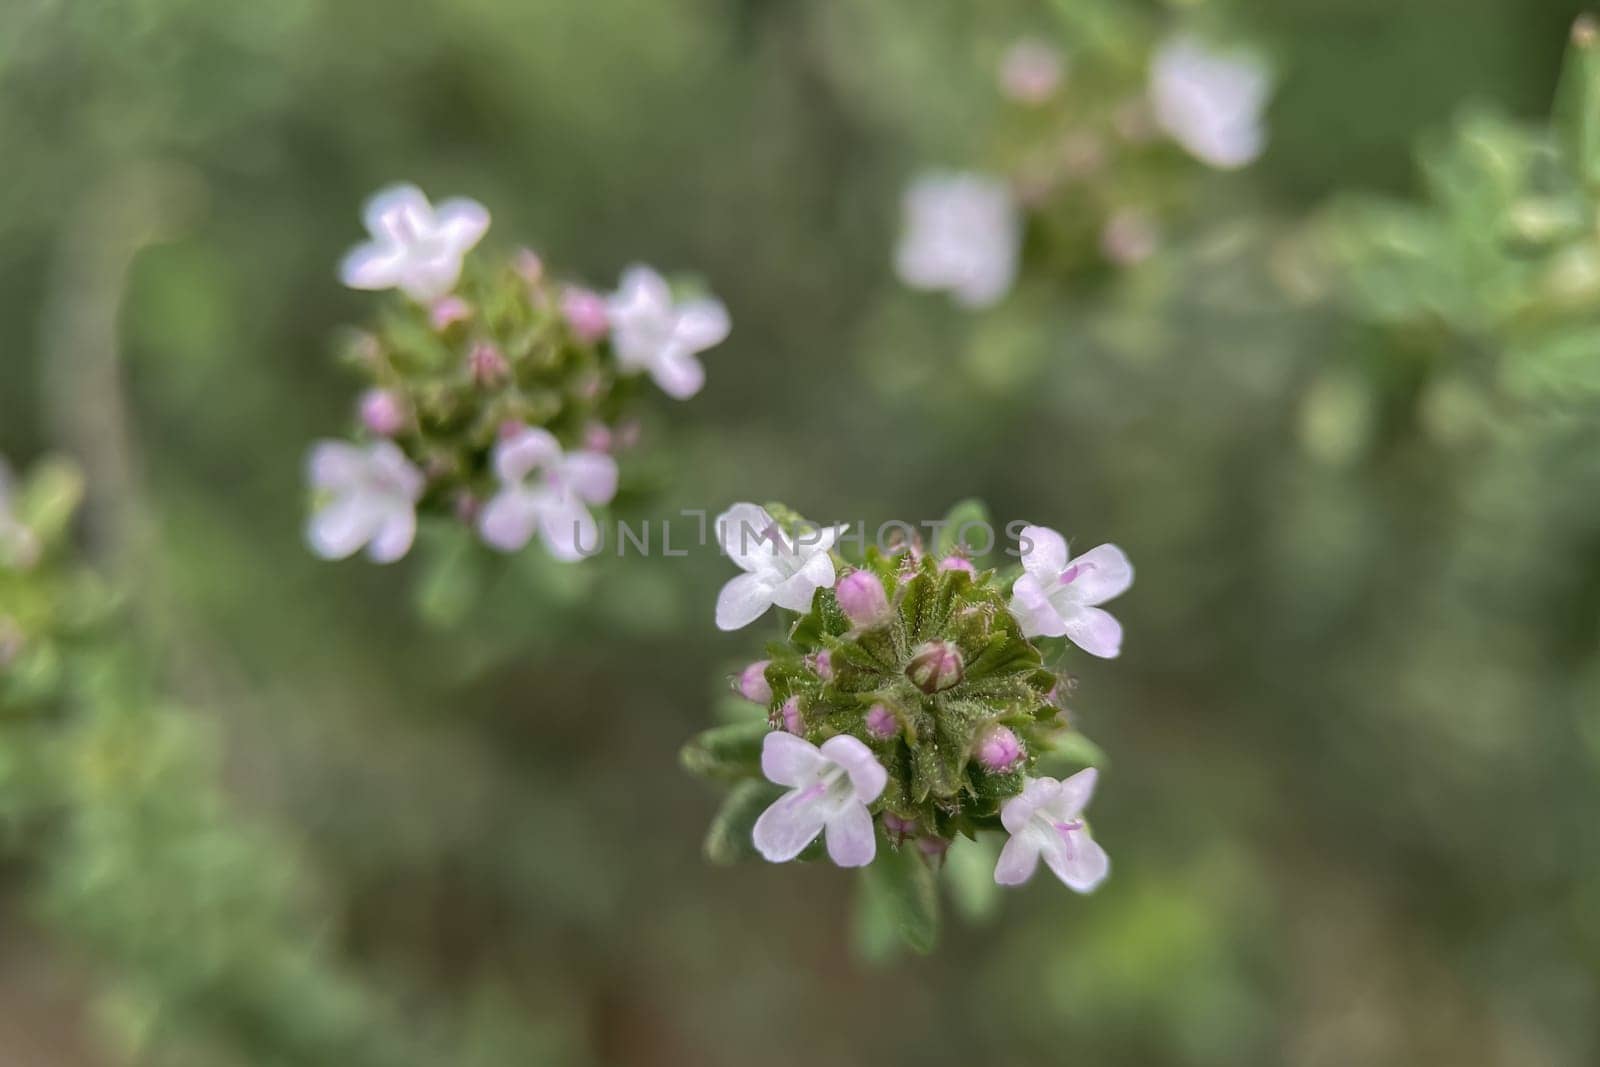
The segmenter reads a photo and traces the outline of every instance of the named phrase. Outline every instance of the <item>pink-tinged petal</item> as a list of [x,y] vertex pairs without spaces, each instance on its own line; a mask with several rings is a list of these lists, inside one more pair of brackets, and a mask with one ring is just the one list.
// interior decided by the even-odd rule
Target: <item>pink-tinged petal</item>
[[363,208],[363,223],[373,236],[387,242],[406,243],[414,239],[415,235],[432,219],[432,210],[426,196],[412,183],[399,183],[380,190],[368,199]]
[[765,509],[751,503],[737,503],[718,516],[714,524],[719,544],[723,552],[742,570],[763,572],[771,569],[775,551],[770,532],[776,529],[776,523]]
[[376,483],[386,491],[396,492],[413,502],[420,498],[425,484],[425,479],[421,471],[409,461],[402,449],[392,441],[382,440],[373,444],[368,451],[369,469]]
[[661,275],[648,266],[636,264],[627,268],[621,277],[619,289],[613,298],[614,305],[623,312],[669,307],[671,303],[670,287]]
[[553,464],[561,459],[562,451],[556,438],[548,431],[541,428],[525,427],[499,441],[494,450],[493,463],[497,476],[502,483],[514,485],[526,480],[534,470]]
[[1014,834],[1007,842],[1000,853],[994,872],[994,879],[997,884],[1011,886],[1024,884],[1032,877],[1037,867],[1039,856],[1038,848],[1026,837]]
[[826,846],[830,857],[838,867],[849,868],[866,866],[875,859],[876,837],[872,818],[865,804],[849,804],[826,823]]
[[778,785],[797,787],[809,786],[824,768],[827,759],[816,746],[790,733],[775,731],[764,737],[761,764],[763,773],[767,779]]
[[331,501],[316,511],[309,520],[306,535],[309,546],[318,557],[328,560],[341,560],[353,555],[371,538],[379,519],[368,501],[357,493]]
[[1098,605],[1123,593],[1132,585],[1134,574],[1132,565],[1123,551],[1114,544],[1102,544],[1073,559],[1068,569],[1072,574],[1070,585],[1079,601],[1089,605]]
[[360,480],[366,468],[366,456],[362,449],[346,442],[333,440],[318,441],[308,453],[306,465],[307,480],[314,489],[328,491],[350,487]]
[[423,259],[413,252],[402,270],[399,287],[408,297],[420,303],[430,303],[450,292],[459,279],[462,266],[460,257],[443,252],[431,258]]
[[1103,848],[1082,829],[1065,834],[1057,847],[1042,849],[1046,864],[1061,881],[1076,892],[1089,894],[1109,875],[1109,858]]
[[820,748],[822,755],[845,770],[851,780],[856,799],[864,804],[869,804],[880,796],[887,783],[887,772],[869,748],[860,740],[850,735],[840,734],[824,742]]
[[549,552],[558,560],[572,562],[597,554],[600,550],[600,536],[596,522],[583,503],[573,495],[541,494],[538,515],[541,535]]
[[598,506],[609,503],[615,497],[618,481],[618,468],[614,458],[604,453],[593,451],[579,451],[566,456],[561,465],[562,479],[567,488],[584,501]]
[[719,629],[729,631],[740,629],[762,616],[772,605],[772,592],[770,586],[758,575],[746,574],[735,577],[724,585],[719,595],[716,607],[716,624]]
[[1122,638],[1122,627],[1114,617],[1100,608],[1082,606],[1064,617],[1064,634],[1075,644],[1090,654],[1103,658],[1114,658],[1119,655]]
[[481,538],[490,546],[505,552],[515,552],[526,546],[536,530],[539,519],[539,494],[508,486],[495,495],[483,509],[479,517],[478,527]]
[[406,555],[413,542],[417,525],[416,514],[410,507],[396,510],[384,519],[369,544],[367,551],[369,558],[377,563],[386,564],[394,562]]
[[822,831],[826,821],[824,810],[806,791],[797,789],[785,794],[765,810],[753,827],[752,841],[763,857],[772,862],[785,862],[799,855]]
[[728,313],[724,305],[718,300],[706,298],[686,302],[679,308],[675,339],[693,352],[699,352],[721,343],[729,334],[731,325]]
[[399,247],[369,243],[353,248],[340,263],[339,277],[342,284],[350,288],[364,290],[382,290],[397,287],[404,276],[408,260],[405,251]]
[[1065,539],[1057,532],[1045,526],[1025,526],[1019,538],[1019,548],[1022,553],[1022,563],[1026,574],[1045,585],[1057,579],[1066,566],[1069,554]]
[[705,381],[705,369],[697,357],[679,348],[675,346],[659,355],[650,366],[651,376],[660,388],[672,398],[680,400],[688,399],[700,391]]
[[469,198],[451,198],[438,206],[435,217],[435,225],[457,256],[475,246],[481,239],[490,225],[490,212],[480,203]]
[[1025,575],[1017,579],[1013,587],[1013,597],[1009,605],[1010,612],[1016,619],[1025,637],[1058,637],[1066,633],[1065,622],[1059,612],[1039,587],[1038,580],[1030,575]]
[[1060,783],[1050,777],[1026,778],[1022,792],[1008,800],[1002,809],[1001,820],[1006,830],[1013,835],[1020,834],[1027,826],[1034,813],[1044,806],[1049,804],[1059,796]]
[[831,558],[825,553],[819,553],[807,560],[797,573],[777,584],[773,591],[774,602],[779,606],[793,611],[804,612],[810,610],[815,590],[833,585],[834,569]]
[[1051,813],[1061,821],[1067,821],[1079,815],[1088,804],[1096,787],[1098,772],[1096,768],[1090,767],[1076,773],[1061,781],[1059,794],[1052,802],[1049,809]]

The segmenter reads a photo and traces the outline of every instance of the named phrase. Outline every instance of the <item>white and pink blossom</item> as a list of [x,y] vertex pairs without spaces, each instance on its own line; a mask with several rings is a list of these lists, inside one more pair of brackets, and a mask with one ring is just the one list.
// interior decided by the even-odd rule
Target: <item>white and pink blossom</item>
[[918,177],[903,195],[903,233],[894,258],[897,272],[904,284],[917,289],[948,291],[955,302],[970,309],[994,305],[1010,291],[1017,269],[1023,227],[1011,188],[1001,179],[974,173],[933,172]]
[[1097,606],[1125,592],[1132,585],[1133,569],[1123,551],[1113,544],[1102,544],[1071,560],[1064,537],[1052,529],[1029,525],[1021,531],[1023,575],[1014,582],[1010,610],[1027,637],[1065,637],[1092,655],[1111,659],[1119,654],[1122,638],[1121,623]]
[[364,210],[364,222],[373,240],[350,251],[340,267],[341,280],[349,287],[367,290],[399,289],[418,303],[429,303],[447,294],[458,282],[466,253],[480,241],[489,226],[489,211],[473,199],[455,198],[434,207],[415,185],[403,184],[384,189],[369,199]]
[[841,867],[861,867],[873,862],[876,850],[876,833],[868,806],[881,796],[888,779],[886,770],[863,742],[847,734],[830,738],[819,747],[791,734],[776,731],[765,736],[761,761],[763,773],[770,781],[790,789],[761,814],[753,828],[753,844],[770,862],[785,862],[797,856],[822,833],[830,859]]
[[392,441],[381,440],[364,447],[332,440],[316,443],[307,460],[307,478],[318,499],[305,533],[312,552],[324,559],[345,559],[364,547],[374,562],[389,563],[404,557],[414,540],[416,525],[415,505],[425,486],[424,476]]
[[623,374],[649,373],[662,390],[676,399],[687,399],[700,391],[705,381],[705,370],[697,354],[724,341],[732,328],[727,310],[721,302],[711,297],[676,302],[666,281],[651,268],[635,264],[623,273],[619,289],[608,298],[604,311],[618,365]]
[[1048,868],[1067,886],[1080,894],[1093,891],[1109,874],[1109,858],[1101,846],[1094,841],[1081,814],[1092,796],[1097,776],[1095,768],[1087,768],[1062,781],[1046,777],[1026,779],[1022,792],[1008,801],[1001,810],[1002,823],[1011,836],[1001,852],[993,876],[999,885],[1022,885],[1032,877],[1042,856]]
[[554,558],[569,562],[593,553],[598,547],[599,530],[588,506],[608,504],[616,493],[618,472],[614,458],[603,453],[580,450],[565,454],[554,436],[542,428],[517,427],[495,445],[492,464],[502,487],[483,509],[478,524],[480,534],[487,544],[506,552],[522,549],[538,531]]
[[1157,123],[1192,156],[1217,169],[1237,169],[1255,160],[1264,148],[1266,137],[1263,115],[1272,83],[1268,68],[1259,58],[1248,54],[1220,52],[1192,36],[1178,36],[1164,44],[1153,57],[1150,75],[1149,97]]

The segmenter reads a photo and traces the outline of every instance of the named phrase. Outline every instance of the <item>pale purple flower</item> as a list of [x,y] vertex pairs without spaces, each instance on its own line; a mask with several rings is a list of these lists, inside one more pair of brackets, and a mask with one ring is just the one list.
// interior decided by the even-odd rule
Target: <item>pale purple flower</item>
[[1133,569],[1122,549],[1109,543],[1098,546],[1071,560],[1066,543],[1058,532],[1041,526],[1026,526],[1019,541],[1024,547],[1022,561],[1025,573],[1014,582],[1010,608],[1025,636],[1066,637],[1092,655],[1111,659],[1119,654],[1123,630],[1115,618],[1097,606],[1125,592],[1133,582]]
[[1003,94],[1017,103],[1036,105],[1046,102],[1059,88],[1065,72],[1065,64],[1060,52],[1049,44],[1038,39],[1024,38],[1013,43],[1003,54],[998,71],[998,83]]
[[773,605],[799,612],[809,611],[815,590],[833,584],[835,572],[830,550],[842,527],[804,529],[791,538],[762,507],[749,503],[738,503],[716,519],[716,532],[723,551],[744,573],[728,581],[721,590],[716,607],[716,625],[723,630],[738,630],[762,616]]
[[368,556],[377,563],[390,563],[404,556],[413,542],[416,528],[415,505],[425,486],[424,476],[392,441],[381,440],[364,447],[340,441],[320,441],[312,448],[307,461],[307,478],[318,499],[305,533],[312,551],[323,559],[344,559],[366,546]]
[[651,268],[636,264],[623,273],[619,289],[609,297],[605,309],[611,332],[611,344],[622,374],[635,374],[648,371],[657,384],[674,399],[687,399],[701,390],[706,374],[697,354],[724,341],[730,332],[730,319],[723,303],[711,297],[675,302],[667,282]]
[[986,770],[993,773],[1001,773],[1012,770],[1022,759],[1024,754],[1021,743],[1012,730],[1002,725],[994,724],[982,732],[977,741],[974,754],[980,765]]
[[905,670],[906,676],[923,692],[931,695],[952,687],[959,683],[964,676],[964,659],[959,648],[952,643],[942,640],[934,640],[921,645],[914,653]]
[[898,718],[882,703],[874,703],[865,715],[865,725],[868,735],[877,740],[887,740],[899,734],[900,726]]
[[435,331],[443,332],[456,323],[465,321],[472,316],[472,306],[459,296],[447,295],[434,301],[429,309],[429,323]]
[[1149,92],[1156,120],[1189,153],[1210,166],[1221,169],[1237,169],[1259,157],[1266,139],[1262,117],[1270,90],[1270,74],[1263,61],[1246,53],[1222,53],[1189,36],[1179,36],[1162,45],[1152,60]]
[[359,409],[362,424],[373,435],[390,438],[404,428],[407,422],[407,412],[404,399],[391,390],[374,388],[366,391],[360,398]]
[[1042,856],[1050,870],[1068,887],[1082,894],[1093,891],[1109,874],[1109,859],[1099,844],[1093,840],[1081,815],[1093,792],[1097,771],[1090,767],[1062,781],[1047,777],[1026,779],[1022,792],[1009,800],[1001,810],[1002,823],[1011,836],[1001,852],[993,876],[999,885],[1022,885],[1032,877]]
[[502,551],[515,551],[526,545],[537,529],[551,555],[568,562],[593,553],[598,547],[598,528],[588,506],[608,504],[616,493],[618,474],[616,463],[609,455],[586,451],[564,453],[554,436],[542,428],[520,427],[503,436],[494,448],[493,465],[502,487],[483,509],[479,519],[479,531],[485,542]]
[[890,614],[890,607],[884,587],[880,579],[870,571],[858,568],[839,580],[834,590],[839,607],[852,624],[861,628],[873,627],[886,620]]
[[574,335],[584,343],[593,343],[605,337],[609,329],[606,298],[590,289],[579,287],[568,287],[563,292],[561,302],[562,313]]
[[736,687],[739,693],[747,699],[762,705],[769,704],[773,696],[771,688],[765,677],[765,671],[770,662],[769,660],[760,660],[749,664],[738,676]]
[[449,292],[459,279],[465,254],[480,241],[489,224],[489,213],[481,204],[466,198],[450,199],[434,208],[423,193],[411,184],[388,187],[369,199],[364,210],[365,224],[373,240],[350,251],[339,268],[343,283],[356,289],[375,290],[398,288],[420,303],[427,303]]
[[1009,292],[1015,278],[1021,242],[1021,221],[1011,190],[1003,180],[973,173],[931,172],[918,177],[903,195],[903,233],[894,258],[900,279],[911,288],[948,291],[956,303],[973,309],[994,305]]
[[824,831],[827,851],[833,862],[842,867],[860,867],[871,863],[876,854],[876,834],[868,806],[881,795],[887,782],[887,772],[864,743],[850,735],[838,735],[817,746],[787,733],[775,732],[766,736],[762,756],[762,771],[771,782],[791,788],[759,817],[752,832],[754,846],[770,862],[785,862],[797,856]]

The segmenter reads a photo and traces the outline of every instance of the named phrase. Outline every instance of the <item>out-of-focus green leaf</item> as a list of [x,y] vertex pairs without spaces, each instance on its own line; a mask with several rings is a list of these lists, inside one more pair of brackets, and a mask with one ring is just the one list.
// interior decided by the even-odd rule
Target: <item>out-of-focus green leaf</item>
[[714,864],[731,865],[757,856],[751,837],[754,824],[761,814],[783,792],[780,788],[762,780],[747,780],[736,785],[726,798],[713,820],[704,842],[704,855]]

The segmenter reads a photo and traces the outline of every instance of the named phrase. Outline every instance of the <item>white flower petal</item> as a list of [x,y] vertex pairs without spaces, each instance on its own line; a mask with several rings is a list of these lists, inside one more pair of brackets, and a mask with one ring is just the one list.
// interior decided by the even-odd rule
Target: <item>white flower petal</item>
[[413,542],[417,524],[415,511],[409,507],[394,509],[380,524],[368,546],[368,555],[375,563],[386,564],[397,561],[407,553]]
[[536,530],[539,519],[539,494],[515,487],[507,487],[496,494],[483,509],[478,522],[479,535],[490,546],[505,552],[514,552],[526,546]]
[[540,530],[547,548],[554,557],[565,562],[576,561],[598,553],[600,548],[598,527],[590,512],[576,496],[544,493],[538,509]]
[[869,747],[852,735],[840,734],[825,741],[820,748],[820,753],[829,760],[845,770],[850,777],[856,800],[864,804],[872,803],[882,794],[887,782],[887,772]]
[[597,506],[609,503],[615,497],[618,481],[618,469],[615,459],[608,454],[590,451],[579,451],[567,455],[561,462],[561,477],[564,485],[582,500]]
[[761,576],[753,574],[742,574],[728,581],[723,587],[719,595],[716,607],[716,626],[725,631],[737,630],[753,622],[764,614],[772,605],[772,590]]
[[1083,830],[1076,830],[1062,836],[1056,845],[1041,850],[1046,864],[1061,881],[1076,892],[1085,893],[1093,891],[1109,874],[1109,857],[1102,847]]
[[704,365],[692,354],[678,347],[674,346],[661,351],[650,363],[651,377],[662,390],[674,399],[685,400],[697,394],[705,383]]
[[1001,810],[1002,823],[1007,831],[1013,835],[1021,834],[1036,811],[1058,798],[1060,791],[1060,783],[1051,777],[1026,778],[1022,792],[1008,800]]
[[1039,859],[1039,850],[1030,840],[1020,835],[1013,835],[1001,850],[994,872],[994,879],[997,884],[1010,886],[1024,884],[1034,875]]
[[372,537],[381,517],[362,494],[349,494],[330,501],[314,512],[309,521],[306,533],[308,543],[314,553],[321,558],[329,560],[341,560],[353,555]]
[[772,570],[775,551],[769,532],[776,529],[776,523],[765,509],[752,503],[736,503],[718,517],[714,523],[719,545],[724,553],[743,570],[764,573]]
[[366,467],[366,453],[358,446],[342,441],[327,440],[317,442],[308,454],[306,468],[308,483],[315,489],[328,491],[348,488],[359,482]]
[[1096,785],[1098,772],[1096,768],[1091,767],[1080,771],[1061,781],[1059,791],[1055,798],[1048,802],[1051,813],[1060,820],[1064,821],[1072,819],[1082,812],[1092,797]]
[[825,767],[827,760],[816,746],[795,735],[782,731],[773,731],[764,737],[761,764],[763,773],[767,779],[778,785],[797,787],[811,784]]
[[1068,570],[1077,569],[1069,585],[1078,599],[1087,605],[1098,605],[1125,592],[1133,582],[1134,572],[1131,564],[1124,552],[1114,544],[1102,544],[1071,560]]
[[483,204],[469,198],[462,197],[449,199],[439,205],[435,214],[435,224],[439,232],[458,257],[478,243],[486,232],[490,223],[490,214]]
[[870,864],[875,857],[876,839],[873,821],[865,804],[849,804],[826,823],[826,846],[830,857],[836,865],[845,868],[861,867]]
[[1085,651],[1100,658],[1114,658],[1119,655],[1122,639],[1122,627],[1115,618],[1103,610],[1095,607],[1081,606],[1063,618],[1065,636]]
[[397,287],[405,276],[407,257],[403,249],[397,246],[369,243],[355,247],[340,261],[339,276],[342,284],[350,288],[365,290],[382,290]]
[[363,224],[374,237],[386,243],[404,244],[413,239],[417,232],[431,221],[432,211],[427,198],[418,187],[409,183],[399,183],[382,189],[369,198],[363,208]]
[[669,285],[659,273],[644,264],[633,264],[626,269],[621,278],[619,291],[615,296],[620,311],[624,314],[641,310],[653,310],[670,306],[672,299]]
[[822,831],[826,821],[826,815],[822,807],[804,794],[803,790],[792,790],[769,806],[757,820],[753,829],[752,840],[757,850],[770,862],[785,862],[799,855]]
[[1056,637],[1066,634],[1066,624],[1060,613],[1041,588],[1038,581],[1030,575],[1025,574],[1014,583],[1009,609],[1026,637]]
[[1022,553],[1021,560],[1025,573],[1035,578],[1045,587],[1057,580],[1067,565],[1069,554],[1067,544],[1061,534],[1047,527],[1030,525],[1023,528],[1019,540],[1019,549]]
[[557,440],[549,431],[535,427],[525,427],[496,443],[493,455],[493,464],[497,476],[502,483],[512,485],[522,483],[533,471],[555,463],[562,458],[562,451]]
[[719,344],[727,338],[731,329],[731,322],[726,308],[720,301],[713,298],[702,298],[685,302],[679,307],[675,340],[693,352],[699,352]]
[[836,572],[831,557],[824,551],[817,551],[802,563],[799,571],[778,583],[773,590],[773,601],[780,607],[799,612],[810,611],[816,589],[832,586]]

